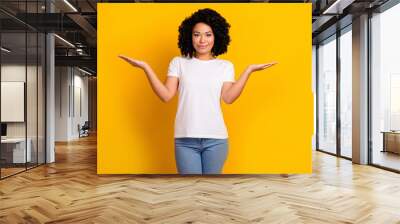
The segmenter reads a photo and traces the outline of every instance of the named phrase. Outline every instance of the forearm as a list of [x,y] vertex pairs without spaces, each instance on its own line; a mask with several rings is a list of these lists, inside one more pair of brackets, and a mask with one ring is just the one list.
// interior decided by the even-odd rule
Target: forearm
[[224,101],[228,103],[233,103],[241,94],[250,76],[251,72],[247,68],[241,75],[238,80],[234,83],[232,85],[225,94]]
[[150,66],[146,65],[143,69],[146,74],[147,78],[148,79],[152,89],[156,94],[163,102],[167,102],[171,97],[170,91],[168,89],[160,80]]

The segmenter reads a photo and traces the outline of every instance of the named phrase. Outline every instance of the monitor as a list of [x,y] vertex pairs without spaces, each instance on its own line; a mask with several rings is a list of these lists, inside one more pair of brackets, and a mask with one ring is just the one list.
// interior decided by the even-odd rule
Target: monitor
[[5,123],[1,123],[1,136],[7,136],[7,124]]

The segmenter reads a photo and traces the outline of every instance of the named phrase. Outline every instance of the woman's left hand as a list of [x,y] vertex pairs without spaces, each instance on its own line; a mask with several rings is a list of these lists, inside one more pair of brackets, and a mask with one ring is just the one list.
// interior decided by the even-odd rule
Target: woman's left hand
[[257,71],[263,70],[276,64],[278,63],[276,62],[270,62],[272,63],[257,64],[253,64],[248,66],[247,69],[250,73]]

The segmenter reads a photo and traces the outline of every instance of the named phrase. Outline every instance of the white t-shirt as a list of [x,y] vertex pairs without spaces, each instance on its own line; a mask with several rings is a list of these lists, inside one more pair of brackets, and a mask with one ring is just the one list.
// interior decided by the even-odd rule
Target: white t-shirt
[[180,57],[174,57],[169,65],[168,76],[179,77],[179,99],[177,112],[175,120],[175,127],[174,138],[184,137],[225,139],[229,137],[227,131],[224,121],[221,109],[221,104],[220,99],[223,82],[235,82],[234,75],[234,67],[232,63],[226,60],[219,59],[205,60],[201,60],[194,57],[190,58]]

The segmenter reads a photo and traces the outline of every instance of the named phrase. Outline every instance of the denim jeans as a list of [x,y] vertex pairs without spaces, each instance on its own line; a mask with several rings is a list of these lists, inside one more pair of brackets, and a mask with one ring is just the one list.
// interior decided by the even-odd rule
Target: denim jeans
[[175,153],[176,163],[178,170],[179,174],[220,174],[227,156],[228,148],[228,139],[199,138],[175,138]]

